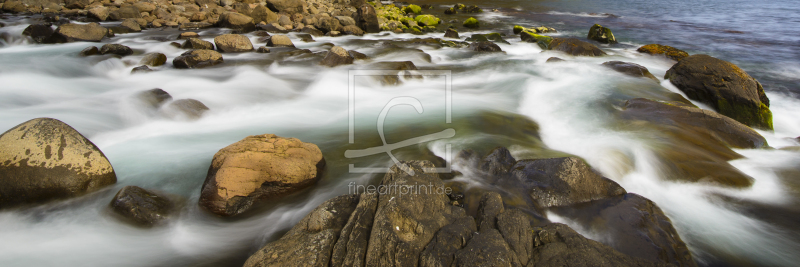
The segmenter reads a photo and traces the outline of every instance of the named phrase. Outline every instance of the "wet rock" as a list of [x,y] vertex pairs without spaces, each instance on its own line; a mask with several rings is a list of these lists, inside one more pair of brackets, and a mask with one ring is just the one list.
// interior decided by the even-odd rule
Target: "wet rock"
[[347,50],[338,46],[333,46],[335,47],[331,48],[325,57],[319,64],[330,67],[335,67],[341,65],[345,65],[354,63],[354,58],[349,54]]
[[318,19],[316,24],[314,26],[315,28],[327,33],[333,31],[339,31],[341,28],[341,24],[340,26],[339,21],[334,18],[327,17],[329,18],[322,18]]
[[139,64],[147,65],[152,66],[160,66],[166,63],[167,58],[165,54],[159,53],[148,53],[140,60]]
[[219,16],[219,26],[232,29],[237,30],[241,32],[249,32],[255,30],[255,26],[253,18],[240,13],[234,12],[227,12]]
[[[296,37],[301,39],[301,41],[306,42],[315,42],[311,34],[304,33],[300,33],[295,35]],[[363,35],[363,30],[362,33]]]
[[622,195],[627,192],[615,182],[598,174],[587,165],[581,159],[573,157],[527,160],[520,160],[513,166],[511,174],[527,188],[529,188],[531,198],[541,207],[565,206]]
[[368,59],[370,58],[366,55],[357,51],[353,50],[349,50],[348,52],[350,56],[352,56],[355,60],[359,60]]
[[594,24],[590,29],[587,38],[601,43],[610,44],[617,43],[617,42],[611,30],[598,24]]
[[473,17],[471,17],[469,18],[463,22],[462,26],[469,28],[477,28],[481,25],[479,25],[479,21]]
[[141,29],[138,23],[133,19],[124,19],[120,25],[120,27],[121,27],[128,30],[128,32],[141,32]]
[[604,235],[606,240],[614,240],[607,245],[622,253],[649,261],[670,264],[677,266],[696,266],[687,247],[674,228],[670,220],[655,203],[636,194],[628,193],[628,194],[604,200],[595,201],[573,207],[556,209],[555,213],[583,226],[588,231]]
[[364,31],[357,27],[358,26],[351,25],[350,26],[346,26],[341,29],[341,32],[346,35],[351,35],[360,36],[364,35]]
[[81,56],[90,56],[99,54],[99,49],[93,45],[82,50],[79,54]]
[[732,118],[749,126],[769,130],[773,130],[772,114],[769,108],[769,100],[765,94],[762,85],[739,67],[729,62],[706,55],[693,55],[683,59],[669,69],[664,77],[674,85],[692,99],[709,105],[722,114]]
[[183,39],[198,38],[200,37],[198,33],[194,32],[184,32],[179,35],[178,39]]
[[171,102],[165,106],[162,111],[166,116],[174,119],[193,120],[199,119],[209,109],[206,105],[199,101],[194,99],[180,99]]
[[479,52],[502,52],[502,49],[496,44],[492,42],[488,41],[484,41],[480,42],[477,42],[470,45],[473,50]]
[[660,83],[660,80],[650,73],[646,67],[633,63],[629,62],[615,61],[609,61],[602,64],[602,65],[624,74],[635,77],[641,77],[648,78]]
[[524,265],[532,255],[533,245],[533,229],[530,222],[534,221],[529,215],[517,209],[511,208],[497,215],[497,229],[503,237],[503,238],[509,246],[512,252],[516,254],[516,258]]
[[221,150],[215,154],[202,189],[200,200],[200,206],[213,213],[224,216],[232,216],[244,212],[255,204],[285,196],[303,189],[312,185],[318,180],[325,163],[322,153],[316,145],[302,142],[295,138],[285,138],[269,134],[248,137]]
[[482,9],[475,5],[471,5],[473,6],[468,6],[463,8],[462,11],[462,12],[467,13],[482,13],[483,11]]
[[444,36],[446,38],[452,38],[459,39],[459,35],[457,30],[450,28],[448,28],[445,33]]
[[504,147],[499,147],[494,149],[481,160],[480,165],[480,169],[485,172],[492,176],[500,176],[509,172],[513,169],[512,168],[516,162],[516,159],[513,157],[508,149]]
[[270,47],[295,47],[292,42],[287,36],[283,35],[272,35],[267,42],[267,46]]
[[54,31],[51,26],[42,24],[31,24],[23,30],[22,34],[26,36],[30,36],[36,43],[51,43],[51,37]]
[[299,13],[303,13],[303,8],[304,2],[301,0],[267,0],[267,7],[271,10],[277,12],[282,12],[290,14]]
[[173,208],[173,203],[166,197],[157,193],[135,186],[125,186],[115,195],[110,204],[113,211],[138,225],[148,227],[165,223]]
[[456,253],[464,247],[470,242],[473,233],[477,231],[475,220],[471,217],[467,216],[455,220],[454,222],[443,227],[439,230],[431,241],[425,248],[420,256],[420,266],[452,266]]
[[488,192],[483,194],[480,201],[478,212],[478,217],[476,218],[476,222],[480,231],[484,232],[491,229],[497,229],[496,220],[497,222],[497,216],[505,211],[503,202],[502,198],[498,193],[494,192]]
[[58,27],[55,31],[53,35],[59,42],[72,42],[79,41],[100,42],[108,33],[108,29],[105,28],[96,23],[90,23],[88,24],[65,24]]
[[262,22],[267,23],[267,24],[272,23],[278,20],[278,15],[273,12],[266,7],[259,5],[258,5],[250,12],[249,16],[253,18],[254,23],[258,24],[258,23]]
[[440,23],[440,19],[432,15],[427,14],[425,15],[420,15],[415,17],[414,20],[421,26],[436,26]]
[[402,8],[402,11],[406,14],[420,14],[422,9],[420,6],[411,4]]
[[533,32],[525,30],[527,31],[521,31],[520,36],[521,40],[526,42],[533,43],[537,43],[537,45],[541,48],[545,50],[547,50],[552,49],[551,44],[553,41],[553,37],[546,36],[537,34]]
[[321,36],[325,36],[323,32],[312,27],[305,27],[301,32],[307,33],[312,35],[313,36],[317,36],[317,37]]
[[474,234],[468,243],[466,247],[455,253],[454,266],[506,266],[510,267],[515,266],[522,266],[509,246],[505,241],[500,233],[495,229],[487,229]]
[[[362,206],[363,200],[359,201],[359,195],[345,195],[333,198],[323,203],[312,211],[280,239],[267,245],[260,249],[245,262],[244,267],[285,266],[328,266],[331,261],[331,253],[337,243],[337,239],[348,221]],[[358,265],[345,265],[349,266],[360,266]]]
[[357,206],[344,226],[341,231],[331,254],[330,266],[364,266],[364,262],[374,218],[377,207],[378,198],[378,194],[374,193],[362,193]]
[[203,49],[212,50],[214,49],[214,45],[210,42],[206,41],[196,38],[189,38],[179,47],[186,49]]
[[655,263],[623,254],[610,247],[584,237],[565,225],[557,223],[551,223],[541,228],[535,229],[534,238],[535,245],[530,262],[536,266],[595,266],[599,265],[606,266],[667,266],[669,265]]
[[19,205],[77,196],[98,190],[116,182],[116,176],[114,170],[106,157],[95,145],[70,126],[58,120],[49,118],[37,118],[20,124],[0,135],[0,208],[7,208]]
[[237,34],[224,34],[214,38],[214,42],[218,50],[229,53],[234,52],[246,52],[253,51],[254,49],[250,39],[243,35]]
[[87,15],[88,16],[92,18],[96,19],[100,21],[105,21],[109,16],[109,10],[107,7],[101,6],[97,6],[99,7],[95,7],[88,10]]
[[653,55],[663,55],[666,57],[676,61],[679,61],[690,55],[686,52],[673,47],[657,44],[648,44],[637,49],[638,52]]
[[601,50],[593,44],[579,40],[575,38],[553,38],[548,47],[551,50],[561,51],[574,56],[600,56],[607,54]]
[[65,0],[64,3],[65,3],[65,7],[71,9],[83,9],[90,4],[90,1],[88,0]]
[[130,18],[135,19],[141,18],[141,14],[138,9],[134,6],[124,6],[122,7],[121,7],[117,10],[109,13],[109,20],[119,21],[122,20]]
[[264,46],[259,47],[256,51],[256,52],[261,53],[270,53],[270,49]]
[[133,50],[130,48],[126,46],[119,44],[106,44],[101,47],[99,51],[101,55],[112,54],[120,56],[127,56],[133,54]]
[[173,61],[173,65],[177,68],[181,69],[192,68],[202,68],[212,66],[223,62],[223,58],[221,54],[215,51],[211,50],[203,49],[198,50],[194,50],[188,51],[177,57]]
[[3,2],[2,9],[3,11],[11,13],[18,13],[25,12],[26,8],[24,4],[20,1],[8,1],[4,3]]
[[356,26],[362,29],[367,33],[376,33],[380,32],[380,27],[375,9],[369,4],[365,4],[358,8],[356,15],[354,18],[356,22]]
[[135,95],[136,99],[137,99],[154,110],[159,108],[167,102],[172,100],[172,96],[168,93],[162,89],[158,88],[154,88],[146,91],[143,91]]
[[452,7],[449,8],[444,11],[444,14],[449,15],[457,14],[458,12],[458,10]]
[[563,62],[566,61],[562,59],[557,57],[551,57],[547,59],[546,62],[547,63]]
[[142,73],[146,73],[154,71],[151,69],[146,65],[142,65],[140,66],[135,67],[131,70],[131,74]]
[[377,62],[368,66],[369,69],[382,70],[396,70],[401,74],[396,76],[392,75],[384,75],[379,77],[381,78],[376,77],[382,84],[387,85],[396,85],[401,84],[400,75],[402,75],[406,78],[413,78],[414,76],[408,71],[417,70],[417,68],[413,62],[409,61],[384,61],[380,62]]

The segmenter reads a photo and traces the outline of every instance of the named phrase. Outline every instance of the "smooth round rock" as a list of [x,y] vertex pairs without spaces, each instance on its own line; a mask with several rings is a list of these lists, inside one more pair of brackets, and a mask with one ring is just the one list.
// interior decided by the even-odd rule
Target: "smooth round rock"
[[254,49],[250,39],[243,35],[237,34],[224,34],[214,38],[214,43],[219,51],[226,52],[246,52],[253,51]]

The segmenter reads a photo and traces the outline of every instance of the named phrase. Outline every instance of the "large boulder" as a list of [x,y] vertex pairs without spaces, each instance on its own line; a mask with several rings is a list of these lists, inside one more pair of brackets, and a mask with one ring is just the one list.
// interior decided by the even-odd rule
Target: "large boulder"
[[148,227],[164,223],[170,214],[174,206],[172,202],[166,196],[135,186],[125,186],[115,195],[110,204],[113,211],[128,220],[138,225]]
[[70,24],[72,23],[59,26],[55,31],[53,35],[59,42],[71,42],[80,41],[99,42],[108,34],[108,30],[97,23],[81,24]]
[[202,189],[199,202],[202,207],[211,212],[223,216],[232,216],[244,212],[255,204],[268,200],[273,200],[301,190],[314,184],[318,180],[325,165],[325,161],[320,150],[315,144],[305,143],[295,138],[285,138],[270,134],[251,136],[222,149],[215,154]]
[[720,113],[749,126],[769,130],[773,130],[772,114],[769,108],[769,100],[765,94],[762,85],[739,67],[729,62],[706,55],[693,55],[683,59],[669,69],[665,76],[670,82],[687,95],[690,99],[698,101],[710,106]]
[[273,35],[272,37],[271,35],[267,41],[267,46],[272,47],[294,47],[294,46],[290,38],[284,35]]
[[49,118],[38,118],[23,123],[0,135],[0,209],[23,204],[41,202],[54,199],[72,197],[95,191],[116,182],[115,172],[105,155],[91,142],[70,126],[58,120]]
[[248,15],[253,18],[253,22],[257,24],[261,22],[264,22],[268,24],[272,23],[278,20],[278,15],[270,10],[266,7],[258,5]]
[[92,18],[96,19],[100,21],[105,21],[109,16],[109,9],[106,7],[102,6],[98,6],[88,10],[87,15],[88,16]]
[[498,45],[493,42],[489,41],[483,41],[479,42],[471,43],[470,48],[474,49],[473,50],[473,51],[482,52],[502,52],[502,50]]
[[618,61],[609,61],[603,63],[602,66],[604,66],[624,74],[635,77],[641,77],[648,78],[657,82],[661,82],[655,76],[651,74],[647,68],[641,65],[635,63]]
[[227,12],[220,15],[219,22],[219,26],[236,30],[243,32],[249,32],[255,30],[255,26],[253,18],[243,14],[235,12]]
[[617,43],[617,42],[611,30],[598,24],[594,24],[590,29],[587,38],[601,43],[610,44]]
[[124,29],[128,31],[126,32],[141,32],[141,28],[138,22],[134,19],[129,18],[123,20],[119,27],[120,27]]
[[679,61],[689,56],[690,55],[686,52],[673,47],[664,45],[656,44],[649,44],[641,47],[637,49],[638,52],[653,55],[662,55],[672,60]]
[[354,58],[348,51],[343,48],[338,46],[334,46],[329,50],[324,59],[319,64],[330,67],[333,67],[341,65],[351,64],[354,62]]
[[243,35],[237,34],[224,34],[214,38],[214,42],[218,50],[225,52],[246,52],[253,51],[254,49],[250,39]]
[[188,51],[175,58],[173,61],[173,65],[177,68],[183,69],[192,68],[202,68],[212,66],[223,62],[223,58],[220,53],[213,50],[203,49],[195,50]]
[[358,9],[355,17],[354,18],[356,22],[356,26],[362,29],[367,33],[375,33],[380,32],[380,27],[375,9],[371,5],[367,4],[363,4]]
[[101,55],[105,55],[110,54],[121,56],[127,56],[133,54],[133,50],[129,47],[119,44],[105,44],[100,48],[99,52]]
[[600,56],[607,54],[601,50],[596,46],[590,43],[579,40],[575,38],[553,38],[548,46],[550,50],[562,51],[574,56]]
[[117,21],[127,19],[129,18],[134,19],[142,18],[140,12],[137,7],[130,5],[129,6],[125,6],[121,7],[117,10],[109,13],[109,15],[108,19],[111,20]]
[[361,29],[354,25],[350,25],[348,26],[343,26],[341,30],[342,34],[349,35],[353,35],[360,36],[364,35],[365,32]]
[[2,10],[6,12],[13,13],[18,13],[25,12],[26,10],[26,6],[20,1],[6,1],[2,6]]
[[181,48],[188,49],[204,49],[213,50],[215,45],[210,42],[196,38],[188,38],[181,46]]
[[564,224],[554,223],[550,223],[540,228],[534,229],[534,246],[532,256],[530,262],[536,264],[533,266],[670,266],[664,263],[657,263],[626,255],[608,246],[593,240],[587,239]]
[[303,12],[304,0],[267,0],[267,7],[273,11],[278,12],[282,12],[290,14],[299,13]]
[[53,40],[50,39],[54,31],[50,25],[40,24],[31,24],[23,30],[22,34],[26,36],[30,36],[36,43],[48,43]]

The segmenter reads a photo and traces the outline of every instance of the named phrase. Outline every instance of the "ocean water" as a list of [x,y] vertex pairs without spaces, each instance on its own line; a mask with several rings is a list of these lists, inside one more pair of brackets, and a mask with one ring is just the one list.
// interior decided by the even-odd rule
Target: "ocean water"
[[[107,155],[118,176],[118,184],[82,197],[27,208],[0,211],[0,266],[240,266],[252,252],[285,232],[313,208],[329,198],[348,193],[348,183],[376,183],[374,174],[348,172],[348,163],[366,167],[384,167],[393,164],[385,154],[356,159],[344,157],[344,150],[378,145],[377,116],[390,100],[399,96],[416,97],[425,108],[422,115],[409,106],[393,107],[383,126],[390,143],[452,127],[457,134],[452,138],[409,147],[394,153],[401,159],[416,159],[429,150],[445,159],[448,143],[453,151],[507,146],[518,159],[577,155],[628,190],[653,200],[668,215],[700,266],[793,266],[800,261],[800,224],[798,216],[800,153],[780,149],[800,145],[790,138],[800,136],[800,59],[796,48],[800,41],[800,8],[788,1],[506,1],[489,3],[463,1],[496,11],[476,15],[484,24],[477,33],[496,31],[509,33],[503,54],[477,54],[463,49],[417,45],[412,49],[385,49],[384,43],[420,37],[408,34],[372,34],[361,37],[319,37],[307,44],[290,35],[297,47],[312,52],[278,61],[275,53],[224,54],[225,65],[202,70],[175,70],[170,63],[149,74],[129,74],[144,53],[161,52],[171,59],[184,52],[152,37],[176,38],[178,30],[154,30],[124,35],[105,41],[130,46],[137,54],[123,58],[100,57],[80,58],[76,54],[91,43],[36,45],[20,37],[0,46],[0,129],[6,130],[35,117],[54,117],[71,125],[92,141]],[[673,137],[660,135],[655,128],[631,129],[614,113],[626,99],[640,97],[667,99],[680,91],[662,78],[659,84],[617,74],[598,65],[613,59],[643,64],[657,77],[662,77],[674,62],[634,52],[638,47],[651,42],[674,46],[692,53],[704,53],[736,63],[764,84],[774,116],[775,132],[760,131],[774,149],[735,150],[744,157],[728,163],[754,179],[753,187],[738,189],[700,182],[688,182],[672,175],[660,154],[671,146],[686,145]],[[318,144],[328,163],[323,177],[315,187],[263,207],[239,219],[221,219],[203,211],[196,203],[211,160],[216,151],[249,135],[271,133]],[[446,123],[445,81],[438,75],[406,80],[401,85],[387,86],[370,79],[356,80],[355,144],[348,143],[348,72],[370,63],[328,69],[316,64],[330,46],[326,42],[371,55],[371,61],[409,60],[422,69],[451,70],[452,123]],[[149,230],[130,226],[109,213],[110,198],[126,184],[156,189],[175,197],[182,208],[168,225]],[[568,57],[510,37],[511,25],[548,25],[559,30],[558,36],[583,37],[594,22],[612,28],[620,44],[601,47],[611,55],[601,58]],[[177,99],[198,99],[211,109],[198,120],[175,119],[137,103],[135,93],[160,87]],[[7,18],[0,32],[18,37],[31,19]],[[451,161],[462,174],[458,179],[479,184],[465,167]],[[226,30],[201,30],[202,39],[209,41]],[[544,63],[552,55],[569,60],[555,65]],[[438,11],[453,3],[433,1]],[[537,124],[536,137],[531,134],[529,119]],[[602,233],[582,232],[589,237],[602,237]],[[581,227],[554,215],[551,219]]]

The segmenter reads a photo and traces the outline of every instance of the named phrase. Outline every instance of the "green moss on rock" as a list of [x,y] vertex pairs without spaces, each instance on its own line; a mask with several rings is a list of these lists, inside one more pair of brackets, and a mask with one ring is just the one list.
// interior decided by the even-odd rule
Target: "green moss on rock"
[[594,24],[590,29],[587,38],[591,40],[597,41],[603,43],[610,44],[617,43],[616,39],[611,30],[598,24]]
[[469,18],[463,22],[463,26],[469,28],[478,28],[479,26],[479,21],[473,17],[471,17]]
[[440,19],[432,15],[426,14],[427,15],[422,15],[416,16],[414,20],[419,24],[423,26],[436,26],[440,23]]
[[416,5],[411,4],[403,8],[403,12],[407,14],[420,14],[421,12],[421,7]]
[[517,25],[516,24],[513,28],[513,32],[514,34],[518,34],[525,30],[525,28],[521,26]]

